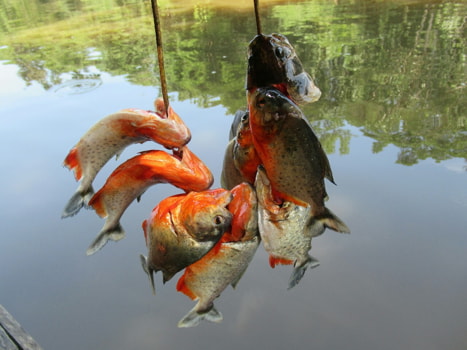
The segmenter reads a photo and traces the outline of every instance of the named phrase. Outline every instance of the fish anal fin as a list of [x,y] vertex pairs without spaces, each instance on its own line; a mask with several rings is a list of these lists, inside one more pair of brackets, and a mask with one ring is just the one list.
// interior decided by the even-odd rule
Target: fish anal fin
[[69,169],[74,171],[75,178],[78,182],[81,179],[82,175],[82,171],[78,155],[78,149],[75,147],[70,150],[64,161],[64,165]]
[[181,278],[177,281],[176,290],[184,294],[190,298],[191,300],[195,300],[197,297],[191,290],[187,285],[185,282],[185,280],[187,277],[188,272],[186,269],[185,273],[180,277]]
[[269,256],[269,263],[272,268],[273,268],[277,265],[289,265],[293,264],[293,261],[289,259],[285,258],[277,257],[273,256]]
[[103,199],[101,193],[103,193],[99,190],[90,200],[88,204],[90,206],[93,208],[99,217],[104,218],[108,215],[105,207]]

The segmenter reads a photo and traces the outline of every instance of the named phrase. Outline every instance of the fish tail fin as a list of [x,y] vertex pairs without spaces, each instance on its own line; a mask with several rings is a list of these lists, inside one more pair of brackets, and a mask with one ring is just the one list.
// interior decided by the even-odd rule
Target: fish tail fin
[[147,275],[149,279],[151,286],[153,294],[156,295],[155,285],[154,280],[154,274],[155,270],[150,267],[149,267],[147,259],[147,257],[142,254],[140,254],[140,259],[142,267],[144,271]]
[[92,186],[86,189],[82,189],[78,188],[78,189],[73,195],[67,203],[64,209],[61,217],[64,218],[72,216],[77,214],[83,206],[87,206],[89,201],[93,197],[94,193]]
[[216,323],[220,323],[223,319],[222,314],[213,306],[209,309],[205,311],[201,312],[196,310],[196,306],[188,313],[178,322],[178,328],[184,328],[193,327],[198,325],[200,321],[205,320]]
[[327,208],[325,208],[325,213],[321,216],[319,217],[319,221],[326,227],[340,233],[350,233],[350,230],[345,223]]
[[308,267],[311,269],[316,267],[320,265],[319,260],[311,256],[309,256],[304,263],[299,266],[295,266],[293,271],[289,279],[288,289],[290,289],[297,285],[300,281],[304,275]]
[[109,239],[115,241],[122,240],[125,236],[125,232],[119,223],[117,225],[106,229],[104,228],[88,248],[85,255],[91,255],[103,248]]

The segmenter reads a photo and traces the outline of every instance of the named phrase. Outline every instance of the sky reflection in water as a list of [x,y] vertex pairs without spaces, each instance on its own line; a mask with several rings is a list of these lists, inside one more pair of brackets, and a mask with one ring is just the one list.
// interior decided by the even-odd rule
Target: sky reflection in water
[[[352,230],[352,235],[341,235],[329,230],[313,241],[312,255],[320,260],[321,266],[308,272],[298,286],[287,291],[290,267],[269,268],[265,251],[261,246],[236,290],[228,288],[215,303],[225,318],[220,325],[205,323],[193,329],[179,330],[175,324],[195,303],[175,291],[175,279],[162,286],[160,274],[156,278],[157,297],[152,295],[147,278],[140,267],[138,255],[146,252],[141,223],[160,200],[179,191],[169,185],[156,185],[144,194],[140,203],[132,203],[121,220],[128,237],[116,244],[111,243],[93,257],[85,257],[85,250],[104,223],[92,211],[82,211],[76,217],[60,220],[62,208],[77,186],[71,173],[61,165],[66,154],[84,132],[99,118],[123,108],[152,108],[152,101],[158,92],[156,87],[129,84],[126,76],[99,72],[101,85],[80,95],[59,89],[44,90],[37,82],[27,86],[18,76],[15,64],[0,65],[0,112],[2,116],[2,146],[3,208],[0,215],[4,227],[0,247],[0,301],[38,341],[46,349],[179,349],[183,348],[226,349],[250,348],[263,349],[305,348],[322,349],[462,349],[467,346],[466,265],[467,184],[464,159],[457,157],[437,162],[427,158],[411,166],[396,164],[401,149],[390,142],[377,153],[373,153],[377,138],[365,136],[368,126],[342,120],[323,132],[338,130],[351,135],[347,152],[331,152],[329,157],[337,185],[326,183],[330,199],[327,204]],[[170,98],[173,107],[191,129],[193,137],[189,147],[213,170],[217,188],[232,115],[225,106],[202,107],[193,99],[179,100],[179,95],[172,91]],[[96,189],[117,165],[140,151],[158,146],[146,143],[125,150],[118,162],[111,160],[96,179]],[[354,114],[355,104],[343,103],[336,106],[336,115]],[[356,99],[370,113],[372,102]],[[323,101],[316,108],[322,114],[327,92],[323,89]],[[339,150],[339,142],[335,140],[334,149]],[[330,83],[322,80],[325,88]]]

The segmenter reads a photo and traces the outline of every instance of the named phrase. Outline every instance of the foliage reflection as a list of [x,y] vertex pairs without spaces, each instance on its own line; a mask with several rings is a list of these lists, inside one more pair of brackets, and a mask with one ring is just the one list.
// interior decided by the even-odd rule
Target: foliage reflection
[[[390,144],[400,147],[397,163],[411,165],[429,157],[439,161],[455,157],[465,158],[467,151],[467,116],[461,112],[467,110],[465,56],[467,41],[465,19],[467,8],[462,2],[400,2],[345,0],[337,3],[326,1],[306,1],[294,3],[262,1],[263,28],[265,32],[280,32],[288,37],[308,71],[313,74],[323,94],[320,102],[304,109],[316,129],[327,152],[335,152],[338,139],[339,153],[348,153],[351,135],[345,123],[355,126],[374,139],[373,150],[376,154]],[[150,2],[125,0],[106,1],[74,0],[24,1],[0,0],[0,36],[2,43],[0,59],[19,66],[21,78],[27,83],[38,82],[47,90],[61,86],[69,80],[98,80],[102,72],[124,76],[132,84],[158,86],[157,64]],[[246,47],[256,32],[251,2],[241,1],[238,8],[229,8],[186,4],[182,5],[177,1],[164,1],[161,6],[168,88],[182,100],[191,99],[203,108],[221,103],[232,114],[245,104],[244,82],[246,66]]]

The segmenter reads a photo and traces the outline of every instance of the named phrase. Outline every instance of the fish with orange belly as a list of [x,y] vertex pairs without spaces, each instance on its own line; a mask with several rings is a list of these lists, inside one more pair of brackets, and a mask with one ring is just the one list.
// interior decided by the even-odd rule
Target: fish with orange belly
[[66,205],[61,218],[76,215],[82,207],[88,204],[94,193],[92,184],[97,174],[110,158],[117,156],[128,146],[135,143],[141,143],[152,140],[169,149],[184,147],[190,140],[191,133],[183,121],[169,105],[167,114],[161,97],[154,101],[156,112],[139,109],[125,109],[103,118],[88,130],[79,141],[70,151],[64,161],[64,165],[74,172],[76,180],[80,182],[78,188]]
[[329,161],[317,137],[314,133],[310,124],[297,105],[279,91],[273,88],[260,88],[249,95],[250,126],[252,131],[254,144],[271,185],[274,198],[277,203],[287,201],[305,207],[310,206],[312,215],[317,222],[337,232],[348,233],[349,229],[344,223],[325,206],[324,202],[327,197],[324,181],[324,177],[334,183]]
[[163,277],[163,283],[167,282],[177,273],[200,259],[213,248],[230,226],[232,215],[227,208],[232,199],[231,193],[223,188],[198,192],[194,192],[168,197],[161,201],[153,210],[149,218],[143,222],[144,237],[148,248],[148,256],[140,255],[142,266],[150,280],[153,291],[155,294],[154,279],[154,272],[162,271]]
[[230,190],[234,198],[227,207],[232,214],[232,221],[230,230],[226,231],[219,242],[202,258],[196,262],[188,266],[177,284],[177,290],[198,302],[192,310],[179,321],[178,327],[194,327],[203,319],[213,322],[219,322],[223,319],[222,315],[215,307],[213,303],[230,284],[235,288],[257,250],[260,240],[258,233],[257,202],[254,188],[245,182]]
[[[250,93],[254,92],[257,88],[274,87],[282,92],[296,103],[301,104],[316,102],[321,97],[321,92],[308,73],[304,71],[303,66],[293,47],[285,36],[280,34],[263,35],[259,33],[248,45],[248,66],[246,84],[246,88]],[[256,152],[252,139],[251,130],[249,124],[249,112],[240,110],[235,115],[230,132],[229,142],[225,152],[221,179],[221,183],[224,188],[230,189],[244,181],[253,184],[255,180],[256,170],[261,162]]]
[[120,219],[124,212],[133,201],[139,198],[149,187],[159,183],[169,183],[187,192],[208,190],[214,181],[210,169],[185,145],[183,148],[170,154],[161,150],[145,151],[123,163],[113,171],[102,188],[90,199],[89,204],[100,217],[105,217],[106,221],[100,233],[87,250],[87,255],[93,254],[102,248],[109,239],[117,241],[125,237],[125,233],[120,224]]
[[269,260],[270,266],[274,268],[277,264],[288,265],[293,264],[294,268],[293,272],[289,280],[289,289],[297,285],[302,278],[308,267],[313,268],[319,266],[319,261],[310,255],[312,237],[318,236],[324,232],[324,226],[313,218],[310,207],[298,205],[294,203],[285,201],[279,204],[274,200],[272,193],[271,185],[263,167],[259,166],[257,174],[255,184],[258,202],[258,220],[259,230],[265,250],[269,255]]

